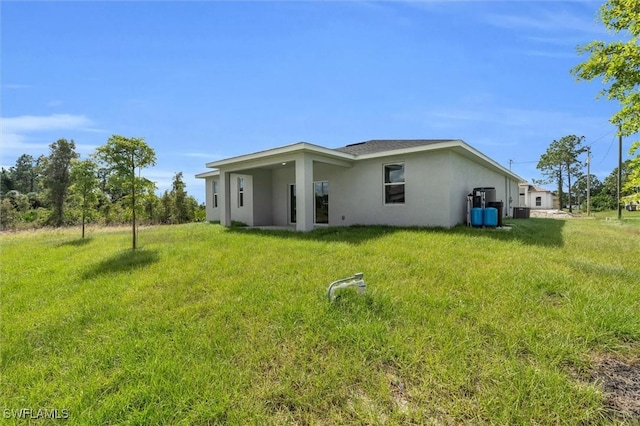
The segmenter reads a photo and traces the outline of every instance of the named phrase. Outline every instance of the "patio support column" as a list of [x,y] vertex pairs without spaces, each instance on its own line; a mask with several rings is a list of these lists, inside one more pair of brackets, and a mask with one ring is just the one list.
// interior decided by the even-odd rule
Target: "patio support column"
[[230,185],[230,173],[220,171],[220,187],[221,193],[219,196],[218,202],[220,211],[220,225],[227,227],[231,226],[231,208]]
[[295,159],[296,202],[296,231],[309,231],[313,230],[313,208],[314,204],[313,183],[313,160],[304,154]]

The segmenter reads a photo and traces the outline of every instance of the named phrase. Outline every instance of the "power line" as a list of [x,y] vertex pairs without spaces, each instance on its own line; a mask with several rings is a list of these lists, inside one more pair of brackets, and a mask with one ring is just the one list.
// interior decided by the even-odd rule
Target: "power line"
[[592,146],[597,142],[601,140],[605,137],[612,133],[613,131],[614,130],[610,130],[598,138],[597,138],[590,143],[587,147],[591,147]]
[[611,142],[608,149],[607,150],[606,154],[604,156],[598,164],[599,167],[604,161],[608,155],[615,140],[615,133],[612,137]]

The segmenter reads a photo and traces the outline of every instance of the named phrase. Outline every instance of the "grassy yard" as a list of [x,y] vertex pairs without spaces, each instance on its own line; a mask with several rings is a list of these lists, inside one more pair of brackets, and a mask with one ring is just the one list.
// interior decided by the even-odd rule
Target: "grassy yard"
[[[329,228],[305,234],[225,228],[210,223],[140,229],[139,251],[131,252],[129,230],[92,230],[87,240],[80,240],[78,230],[28,232],[1,236],[1,360],[0,407],[4,422],[20,424],[18,417],[58,416],[67,425],[112,424],[424,424],[479,423],[516,424],[593,424],[634,421],[612,410],[593,372],[601,359],[612,358],[640,363],[640,233],[637,227],[615,221],[531,219],[514,221],[512,231],[457,228],[450,230],[373,227]],[[331,281],[363,271],[368,288],[364,296],[346,290],[334,304],[327,303],[326,288]]]

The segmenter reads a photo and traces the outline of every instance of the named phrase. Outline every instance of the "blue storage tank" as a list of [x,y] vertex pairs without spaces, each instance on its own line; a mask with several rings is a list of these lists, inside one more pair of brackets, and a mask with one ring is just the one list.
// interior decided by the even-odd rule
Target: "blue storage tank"
[[470,216],[472,226],[476,226],[478,227],[483,226],[483,209],[478,207],[471,209],[471,218]]
[[484,209],[484,226],[491,227],[497,227],[498,221],[498,209],[497,209],[493,207],[489,207]]

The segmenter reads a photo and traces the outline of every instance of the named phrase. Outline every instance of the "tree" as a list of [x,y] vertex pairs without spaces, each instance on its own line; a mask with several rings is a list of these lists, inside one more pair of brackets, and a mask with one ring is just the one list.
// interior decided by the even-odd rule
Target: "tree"
[[[587,193],[587,174],[580,174],[576,175],[576,179],[571,189],[572,194],[577,198],[578,204],[582,205],[582,203],[586,201]],[[589,191],[591,197],[598,195],[601,189],[602,184],[599,180],[596,175],[590,174],[590,186]]]
[[105,145],[97,148],[95,157],[104,164],[109,173],[109,182],[116,187],[121,189],[127,194],[128,206],[132,213],[132,249],[136,249],[137,244],[136,225],[136,213],[137,205],[136,198],[151,186],[156,186],[146,178],[136,177],[136,170],[155,165],[156,161],[155,151],[147,145],[143,138],[128,138],[118,135],[112,135]]
[[571,186],[572,188],[571,177],[581,172],[582,163],[578,159],[580,154],[587,150],[582,145],[585,136],[570,135],[562,137],[559,141],[555,140],[551,143],[547,150],[541,157],[536,167],[547,177],[547,183],[556,182],[558,186],[558,198],[562,205],[563,195],[564,180],[566,177],[567,183],[569,212],[572,212]]
[[188,206],[186,202],[187,194],[186,194],[184,181],[182,180],[183,176],[183,172],[179,172],[174,175],[171,192],[172,204],[172,223],[176,223],[178,224],[185,223],[190,221]]
[[161,213],[162,223],[167,224],[172,223],[172,211],[174,203],[173,198],[169,191],[165,190],[161,199],[161,209],[162,209]]
[[96,163],[89,159],[73,161],[71,169],[71,181],[73,182],[71,188],[72,193],[77,194],[81,201],[80,204],[82,215],[82,238],[85,238],[85,225],[87,213],[91,207],[96,205],[97,201],[96,191],[99,183],[97,176],[97,167]]
[[[634,157],[627,161],[628,170],[627,168],[626,182],[622,185],[622,189],[627,195],[623,198],[628,202],[640,202],[640,152]],[[640,150],[640,142],[634,142],[629,151],[629,155],[633,155]]]
[[3,166],[0,171],[0,197],[2,197],[9,191],[14,189],[14,183],[12,174],[10,170],[6,170]]
[[16,161],[15,166],[10,169],[10,172],[13,184],[12,188],[24,194],[36,191],[37,169],[37,163],[31,155],[23,154]]
[[608,43],[601,41],[594,41],[577,49],[580,55],[590,54],[589,59],[570,70],[579,80],[590,80],[601,78],[606,87],[600,91],[599,96],[604,96],[610,100],[617,100],[620,104],[620,110],[611,117],[611,122],[620,128],[621,136],[628,136],[640,132],[640,66],[640,46],[638,42],[640,35],[640,9],[636,0],[608,0],[600,7],[600,18],[606,28],[616,34],[620,34],[623,41],[616,41]]
[[73,140],[60,139],[50,145],[50,154],[45,160],[43,165],[44,181],[44,185],[47,190],[47,197],[51,204],[51,214],[49,222],[59,228],[64,222],[64,208],[68,193],[68,190],[71,183],[70,176],[71,163],[73,159],[77,158],[78,154],[75,150],[75,144]]
[[11,229],[15,227],[15,223],[17,219],[18,213],[15,206],[9,198],[3,198],[0,202],[0,229],[4,230]]

